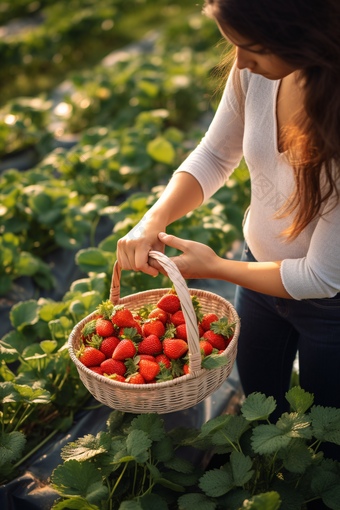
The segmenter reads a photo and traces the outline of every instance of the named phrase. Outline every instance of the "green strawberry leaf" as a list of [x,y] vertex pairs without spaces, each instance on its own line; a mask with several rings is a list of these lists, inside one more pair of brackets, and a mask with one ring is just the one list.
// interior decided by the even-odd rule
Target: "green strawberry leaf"
[[171,439],[168,435],[161,440],[157,441],[152,444],[152,450],[151,448],[152,455],[155,459],[161,462],[169,462],[174,456],[174,451]]
[[229,322],[228,317],[224,317],[219,320],[211,323],[210,328],[214,333],[223,335],[224,336],[228,338],[234,333],[236,322]]
[[284,413],[279,419],[276,424],[276,425],[283,433],[289,437],[299,437],[307,439],[311,439],[312,435],[312,431],[310,425],[311,419],[303,414],[291,413]]
[[318,440],[331,442],[340,445],[340,409],[331,408],[331,407],[314,406],[310,409],[309,417],[312,421],[313,431],[313,436]]
[[102,453],[106,453],[110,451],[111,439],[111,435],[100,431],[96,437],[90,434],[78,439],[77,441],[68,444],[62,449],[61,458],[67,461],[72,459],[80,461],[86,460]]
[[164,464],[168,469],[171,469],[177,471],[181,473],[189,474],[193,472],[194,468],[194,466],[190,461],[174,456],[168,461],[165,461]]
[[203,494],[193,493],[191,494],[186,494],[182,496],[178,499],[178,506],[179,510],[216,510],[216,502],[211,501],[208,497]]
[[3,466],[19,458],[26,443],[26,439],[23,433],[15,431],[10,433],[0,433],[0,466]]
[[249,422],[241,415],[227,415],[229,419],[224,422],[223,426],[215,430],[212,439],[213,445],[223,445],[228,446],[233,443],[237,443],[244,432],[250,428]]
[[285,449],[279,450],[278,454],[278,458],[282,458],[284,467],[289,471],[293,473],[304,473],[306,469],[312,462],[312,454],[311,450],[307,446],[305,441],[298,438],[291,441]]
[[76,460],[70,460],[59,466],[53,471],[51,478],[52,486],[59,494],[70,496],[80,496],[84,498],[89,502],[93,504],[100,504],[102,499],[107,499],[108,495],[108,488],[103,485],[101,472],[89,461],[80,462]]
[[287,400],[292,407],[294,411],[300,414],[304,414],[311,406],[314,400],[314,396],[310,393],[306,392],[298,386],[295,386],[287,392],[285,396]]
[[200,479],[199,483],[199,487],[205,492],[207,496],[213,497],[217,497],[221,496],[229,491],[234,487],[234,483],[231,475],[226,471],[218,469],[214,469],[206,472]]
[[245,456],[242,452],[234,451],[230,457],[230,461],[232,472],[234,482],[236,486],[242,486],[249,481],[252,477],[255,471],[251,469],[253,463],[249,456]]
[[157,413],[144,413],[146,414],[141,414],[132,420],[131,425],[131,430],[137,430],[142,431],[153,441],[160,441],[165,437],[165,433],[164,422]]
[[145,462],[149,457],[148,449],[151,445],[152,441],[144,431],[137,429],[133,429],[128,435],[126,441],[127,456],[131,456],[139,463]]
[[251,441],[252,447],[256,453],[263,454],[270,454],[274,453],[281,448],[286,448],[289,444],[292,438],[284,435],[283,431],[279,429],[276,425],[268,424],[270,425],[260,425],[253,430],[252,438]]
[[40,307],[35,300],[29,300],[24,302],[20,302],[12,307],[10,314],[10,319],[13,327],[19,331],[23,330],[25,326],[30,325],[36,324],[39,319],[39,313]]
[[202,360],[201,365],[202,367],[208,369],[212,369],[227,365],[229,361],[227,357],[223,355],[213,354],[211,354],[207,356]]
[[264,394],[255,392],[249,395],[243,403],[241,411],[243,416],[249,421],[260,420],[264,420],[268,419],[269,415],[275,410],[276,406],[276,402],[272,396],[267,398]]
[[340,479],[339,474],[335,474],[329,471],[324,471],[321,466],[319,466],[311,481],[311,488],[315,495],[321,497],[326,506],[334,510],[340,510]]

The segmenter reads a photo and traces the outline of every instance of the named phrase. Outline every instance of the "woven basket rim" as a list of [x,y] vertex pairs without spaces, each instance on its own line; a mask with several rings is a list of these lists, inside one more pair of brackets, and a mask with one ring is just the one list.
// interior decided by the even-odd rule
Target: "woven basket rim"
[[[96,373],[92,371],[80,362],[77,357],[73,345],[74,341],[78,338],[82,327],[96,315],[96,311],[94,311],[76,324],[72,330],[68,340],[68,349],[71,360],[74,362],[78,370],[102,383],[106,384],[112,388],[117,387],[129,391],[138,390],[149,391],[153,391],[158,388],[169,388],[177,385],[190,379],[196,379],[206,374],[212,370],[219,370],[224,368],[224,366],[209,370],[204,368],[194,372],[180,376],[170,381],[159,382],[151,384],[134,384],[123,382],[113,380]],[[238,318],[233,338],[221,355],[228,357],[228,351],[232,350],[235,344],[237,344],[240,326],[240,322],[236,311],[233,305],[223,297],[206,290],[192,288],[188,288],[190,294],[197,295],[197,293],[202,296],[209,297],[222,303],[227,305]],[[156,292],[161,292],[165,294],[172,288],[160,288],[143,291],[120,298],[118,302],[125,301],[139,297],[147,296]],[[78,331],[78,337],[76,334]]]

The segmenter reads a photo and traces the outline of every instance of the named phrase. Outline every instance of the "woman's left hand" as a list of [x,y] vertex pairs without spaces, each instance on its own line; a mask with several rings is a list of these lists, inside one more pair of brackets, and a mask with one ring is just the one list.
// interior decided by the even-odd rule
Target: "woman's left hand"
[[[172,235],[168,235],[164,233],[158,233],[158,239],[166,245],[173,247],[183,252],[182,255],[170,258],[176,264],[182,275],[185,279],[210,278],[217,278],[217,266],[220,258],[212,249],[205,245],[200,243],[181,239]],[[165,271],[156,260],[149,257],[149,265],[153,266],[163,274],[167,276]]]

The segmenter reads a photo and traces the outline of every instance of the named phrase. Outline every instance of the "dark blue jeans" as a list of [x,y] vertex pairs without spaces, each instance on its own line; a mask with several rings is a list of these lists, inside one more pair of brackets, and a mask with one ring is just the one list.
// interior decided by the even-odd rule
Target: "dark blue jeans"
[[[237,360],[241,383],[246,395],[257,391],[276,398],[277,407],[270,419],[274,423],[283,412],[289,412],[289,405],[285,398],[285,394],[289,389],[292,367],[297,351],[299,352],[300,386],[305,390],[314,394],[314,404],[340,408],[340,293],[333,298],[296,300],[273,297],[240,287],[236,287],[235,306],[241,320],[241,324]],[[325,455],[335,458],[340,461],[340,447],[327,442],[328,446],[323,448]],[[246,244],[242,256],[243,261],[256,261]]]

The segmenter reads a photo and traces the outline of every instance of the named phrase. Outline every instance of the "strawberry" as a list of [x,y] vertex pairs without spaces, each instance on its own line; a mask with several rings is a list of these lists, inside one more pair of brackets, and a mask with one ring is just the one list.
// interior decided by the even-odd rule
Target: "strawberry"
[[170,360],[165,354],[161,354],[155,357],[155,361],[158,363],[163,363],[167,369],[170,368],[171,364]]
[[125,383],[126,381],[125,377],[122,376],[118,374],[115,373],[111,375],[107,375],[105,374],[106,377],[112,380],[114,380],[116,381]]
[[103,375],[103,371],[100,366],[96,366],[92,367],[89,367],[89,369],[96,373],[100,375]]
[[148,335],[143,341],[139,343],[138,348],[138,354],[148,354],[152,355],[154,354],[158,354],[162,352],[162,344],[157,335]]
[[154,380],[148,381],[147,380],[146,384],[153,384],[158,382],[157,379],[152,379]]
[[162,321],[164,325],[165,324],[166,324],[168,317],[168,313],[163,310],[159,308],[156,308],[149,314],[148,319],[155,318]]
[[151,361],[155,361],[155,357],[151,355],[143,354],[138,354],[138,356],[140,359],[140,360],[144,359],[145,361],[145,359]]
[[135,355],[136,351],[136,348],[133,342],[129,339],[124,339],[119,342],[119,343],[114,351],[112,355],[112,359],[121,360],[123,360],[127,358],[131,358]]
[[103,361],[100,366],[102,369],[104,374],[111,375],[115,373],[122,376],[126,373],[126,368],[123,362],[121,361],[110,358]]
[[210,326],[211,322],[219,321],[217,315],[212,313],[209,313],[204,315],[202,320],[201,323],[204,330],[206,331],[210,329]]
[[111,358],[114,351],[120,341],[117,337],[113,336],[109,336],[104,339],[103,340],[100,347],[100,351],[104,353],[107,358]]
[[96,324],[96,332],[99,336],[106,337],[112,336],[114,332],[114,328],[113,325],[110,320],[107,320],[103,318],[101,319],[97,319]]
[[134,320],[138,321],[142,321],[143,320],[142,317],[138,314],[133,314],[133,316]]
[[185,341],[180,339],[175,338],[173,339],[165,339],[163,342],[163,349],[164,353],[168,358],[173,359],[177,359],[181,357],[188,349],[188,345]]
[[214,333],[213,331],[209,330],[204,333],[203,338],[204,339],[208,341],[213,347],[219,350],[224,350],[225,348],[225,341],[222,335]]
[[199,336],[200,338],[203,337],[205,331],[200,323],[198,325],[199,332]]
[[113,324],[117,325],[119,327],[128,327],[126,328],[134,327],[135,322],[136,322],[133,316],[131,311],[124,307],[124,305],[118,305],[114,307],[111,319]]
[[186,363],[183,367],[184,374],[186,375],[190,373],[189,369],[189,365],[187,364]]
[[149,320],[145,322],[142,328],[144,337],[147,337],[151,335],[154,335],[160,338],[161,337],[165,334],[165,328],[163,323],[160,320],[154,319]]
[[105,354],[91,346],[85,346],[87,347],[82,346],[79,351],[77,355],[80,362],[84,364],[87,367],[99,366],[105,359]]
[[185,324],[185,320],[183,312],[180,310],[171,315],[171,321],[176,327],[180,325]]
[[176,329],[176,338],[183,339],[181,340],[187,341],[187,336],[186,325],[184,324],[180,324]]
[[169,313],[173,314],[179,310],[180,308],[180,301],[177,295],[171,293],[163,296],[157,303],[157,307]]
[[204,352],[204,356],[207,356],[211,354],[213,350],[213,346],[207,341],[203,340],[205,341],[200,341],[199,343],[201,351],[203,350]]
[[139,365],[139,372],[143,377],[146,382],[153,380],[158,374],[160,372],[160,368],[159,364],[154,361],[144,360],[140,360]]
[[223,350],[219,350],[218,353],[219,355],[223,353],[225,351]]
[[142,328],[139,322],[135,320],[135,322],[134,320],[131,327],[137,329],[137,335],[138,333],[141,337],[143,335],[142,330]]
[[129,377],[126,381],[131,384],[145,384],[145,381],[143,377],[140,373],[137,373]]

